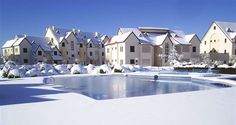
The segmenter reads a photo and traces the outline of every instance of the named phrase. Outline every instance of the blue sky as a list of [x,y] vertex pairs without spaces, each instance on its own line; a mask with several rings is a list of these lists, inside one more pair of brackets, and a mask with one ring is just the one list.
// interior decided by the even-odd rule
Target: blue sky
[[84,31],[97,31],[103,34],[115,35],[119,27],[128,27],[147,26],[164,27],[183,30],[187,33],[197,33],[201,39],[207,30],[210,24],[215,20],[236,22],[236,0],[0,0],[0,43],[1,47],[5,41],[13,38],[17,34],[25,34],[39,36],[44,36],[46,27],[52,25],[67,28],[79,28]]

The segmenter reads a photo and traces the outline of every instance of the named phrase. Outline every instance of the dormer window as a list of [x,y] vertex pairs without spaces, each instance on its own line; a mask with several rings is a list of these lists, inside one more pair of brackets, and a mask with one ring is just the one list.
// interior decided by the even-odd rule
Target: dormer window
[[62,46],[63,47],[65,47],[65,43],[63,41]]
[[81,42],[80,44],[80,48],[83,48],[83,44]]

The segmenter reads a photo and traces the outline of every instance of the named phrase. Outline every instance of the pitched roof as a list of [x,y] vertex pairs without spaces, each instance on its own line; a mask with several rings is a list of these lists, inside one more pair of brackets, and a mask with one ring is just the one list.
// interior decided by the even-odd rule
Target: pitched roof
[[126,32],[126,33],[119,35],[113,36],[110,40],[110,42],[109,40],[107,44],[110,44],[118,42],[124,42],[127,38],[132,32]]
[[78,42],[82,41],[81,40],[85,42],[86,44],[87,39],[91,39],[94,44],[99,45],[101,42],[101,37],[99,33],[97,32],[83,32],[79,29],[68,29],[60,28],[53,26],[48,27],[51,28],[51,29],[57,38],[59,42],[61,42],[63,38],[67,38],[71,33],[73,33],[77,39]]
[[174,41],[178,43],[176,44],[189,45],[191,44],[186,40],[185,35],[186,34],[182,31],[178,30],[171,30],[170,33],[171,36]]
[[190,43],[190,42],[196,34],[189,34],[185,36],[185,39],[188,40],[186,41]]
[[139,36],[141,33],[138,28],[119,28],[120,31],[124,34],[125,33],[132,32],[137,36]]
[[16,39],[14,39],[6,41],[2,47],[2,48],[13,47],[11,46],[15,43]]
[[236,37],[236,22],[227,22],[215,21],[215,22],[227,36],[229,38],[232,40],[233,39]]
[[165,35],[160,35],[148,37],[149,36],[138,37],[140,40],[141,44],[145,44],[156,45],[161,45],[164,41],[168,35],[169,34],[163,34]]
[[26,36],[26,39],[31,43],[32,47],[32,51],[34,52],[39,48],[37,47],[41,47],[44,51],[52,51],[52,50],[49,44],[48,45],[49,42],[46,38],[42,37],[30,36]]

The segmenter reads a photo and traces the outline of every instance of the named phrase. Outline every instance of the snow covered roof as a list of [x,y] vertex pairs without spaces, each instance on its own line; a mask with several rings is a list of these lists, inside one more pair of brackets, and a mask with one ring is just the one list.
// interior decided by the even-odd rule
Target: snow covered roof
[[26,36],[26,38],[32,45],[32,51],[35,52],[36,51],[38,47],[40,47],[45,51],[52,51],[52,50],[49,44],[48,45],[49,42],[46,38],[42,37],[28,36]]
[[110,40],[110,42],[109,40],[107,44],[110,44],[118,42],[124,42],[126,39],[132,32],[126,32],[126,33],[119,35],[113,36]]
[[53,26],[50,27],[59,41],[60,42],[64,39],[62,38],[66,38],[72,33],[73,33],[77,39],[78,42],[81,42],[81,40],[85,42],[86,44],[87,39],[91,39],[92,41],[95,45],[99,45],[100,44],[102,40],[100,39],[102,38],[100,34],[101,33],[95,32],[83,32],[79,29],[68,29],[60,28]]
[[190,42],[190,39],[191,41],[196,34],[189,34],[185,36],[185,39],[188,41],[186,42]]
[[189,41],[186,41],[188,40],[184,37],[186,36],[184,32],[179,30],[172,30],[171,29],[170,34],[172,38],[172,40],[173,40],[178,43],[184,45],[190,45]]
[[215,22],[227,36],[228,38],[233,39],[236,37],[236,22],[225,22],[215,21]]
[[132,32],[137,36],[139,36],[141,33],[138,28],[119,28],[120,31],[124,34],[125,33]]

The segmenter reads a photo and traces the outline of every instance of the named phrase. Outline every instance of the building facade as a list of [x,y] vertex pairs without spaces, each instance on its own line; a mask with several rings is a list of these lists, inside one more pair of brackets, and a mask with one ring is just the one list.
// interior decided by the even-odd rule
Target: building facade
[[105,50],[104,43],[110,39],[105,35],[101,36],[98,32],[83,32],[78,29],[70,29],[72,30],[67,29],[59,28],[51,26],[46,29],[46,33],[45,37],[39,37],[23,35],[16,35],[14,39],[5,42],[5,43],[2,47],[4,61],[11,60],[15,61],[19,64],[34,64],[38,62],[53,63],[59,64],[62,63],[72,63],[89,64],[100,65],[105,63]]
[[52,51],[51,47],[48,44],[48,40],[42,37],[39,37],[23,35],[16,35],[15,38],[6,42],[5,43],[2,47],[3,53],[3,58],[4,62],[9,61],[7,60],[12,60],[18,63],[19,64],[34,64],[38,62],[42,62],[51,63],[52,61],[51,57]]
[[104,35],[102,36],[97,32],[82,32],[81,30],[77,29],[65,29],[52,26],[51,26],[46,29],[46,33],[45,38],[49,39],[50,43],[57,48],[61,52],[62,58],[62,62],[65,63],[73,63],[90,64],[99,65],[104,64],[105,55],[104,51],[105,51],[104,43],[108,40],[108,36]]
[[148,27],[139,27],[137,28],[120,28],[117,34],[119,35],[114,36],[105,44],[105,48],[106,62],[114,65],[133,64],[143,65],[150,66],[164,66],[169,65],[168,58],[169,53],[170,55],[170,51],[174,46],[178,54],[182,55],[182,61],[190,61],[191,58],[198,58],[200,50],[200,41],[196,34],[185,35],[182,31],[175,31],[168,29],[164,28]]
[[227,62],[228,64],[229,60],[231,57],[236,55],[236,23],[234,22],[222,22],[216,21],[212,23],[208,30],[205,34],[201,42],[201,44],[200,53],[205,54],[207,53],[210,54],[210,57],[212,61],[221,61],[226,64]]

